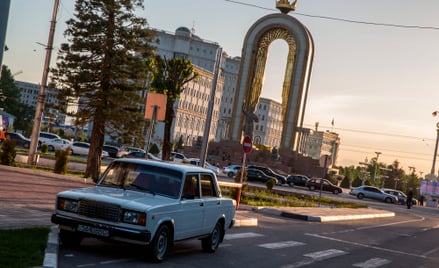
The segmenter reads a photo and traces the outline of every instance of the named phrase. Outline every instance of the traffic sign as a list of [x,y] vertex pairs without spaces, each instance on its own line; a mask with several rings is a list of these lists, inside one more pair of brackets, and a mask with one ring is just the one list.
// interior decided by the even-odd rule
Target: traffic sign
[[242,143],[244,153],[250,153],[252,149],[252,140],[249,136],[245,136],[243,140],[243,145]]

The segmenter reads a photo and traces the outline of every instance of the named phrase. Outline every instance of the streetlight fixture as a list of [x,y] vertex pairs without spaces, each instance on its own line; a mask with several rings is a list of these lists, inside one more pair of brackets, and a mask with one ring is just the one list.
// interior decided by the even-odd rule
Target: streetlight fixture
[[376,177],[378,162],[379,155],[383,153],[380,152],[375,152],[376,156],[375,166],[374,170],[374,174],[373,178],[375,182],[376,181]]
[[[432,177],[436,180],[435,171],[435,166],[437,154],[438,149],[439,137],[439,121],[436,125],[436,131],[437,133],[436,137],[436,141],[434,153],[433,158],[431,172]],[[434,111],[432,114],[433,117],[435,117],[439,115],[439,111]]]

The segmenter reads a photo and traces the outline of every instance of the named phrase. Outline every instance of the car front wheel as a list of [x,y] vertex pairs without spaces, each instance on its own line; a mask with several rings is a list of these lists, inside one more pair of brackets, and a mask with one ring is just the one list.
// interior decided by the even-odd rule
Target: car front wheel
[[166,225],[162,225],[158,230],[152,242],[151,247],[151,255],[152,259],[154,262],[158,262],[163,261],[167,254],[167,253],[169,246],[169,242],[170,234],[169,229]]
[[290,182],[288,183],[290,187],[294,187],[294,183],[292,182]]
[[341,192],[337,189],[336,188],[333,192],[333,194],[339,194]]
[[359,199],[363,199],[364,198],[364,194],[360,193],[357,195],[358,200]]
[[222,224],[219,222],[217,222],[212,232],[208,237],[201,239],[203,251],[206,252],[211,253],[215,252],[219,245],[223,236],[224,229],[223,228]]
[[79,246],[82,241],[83,237],[79,234],[74,232],[67,231],[62,229],[59,232],[59,238],[62,244],[66,246],[74,247]]
[[229,172],[228,175],[228,177],[232,178],[234,175],[234,173],[233,172]]

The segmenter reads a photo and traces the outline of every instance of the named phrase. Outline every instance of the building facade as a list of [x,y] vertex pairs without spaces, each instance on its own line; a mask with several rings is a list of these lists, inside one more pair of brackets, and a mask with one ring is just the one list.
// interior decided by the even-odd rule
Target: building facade
[[304,156],[310,157],[313,159],[320,159],[324,155],[329,155],[332,161],[331,166],[336,166],[336,162],[337,160],[340,143],[340,138],[338,134],[334,132],[328,131],[321,131],[302,128],[299,132],[299,150],[298,152]]
[[[217,135],[218,125],[220,121],[220,106],[222,101],[221,97],[223,93],[224,82],[224,78],[220,76],[215,87],[215,92],[213,92],[215,75],[214,71],[216,63],[219,58],[217,54],[221,47],[216,43],[204,40],[194,34],[193,31],[185,27],[178,27],[174,33],[153,29],[155,36],[158,42],[151,44],[156,47],[156,53],[162,57],[169,59],[176,57],[188,58],[192,63],[196,72],[199,73],[199,78],[189,82],[174,105],[175,113],[175,117],[171,131],[171,141],[177,144],[180,140],[186,145],[192,145],[199,142],[203,139],[205,127],[208,119],[210,124],[210,128],[208,140],[217,140]],[[158,122],[155,133],[153,136],[153,142],[160,143],[160,137],[163,137],[164,123]],[[214,94],[211,118],[207,118],[212,92]]]
[[256,113],[258,118],[258,122],[254,123],[254,144],[259,144],[274,148],[274,147],[279,148],[281,139],[282,131],[282,104],[273,100],[265,98],[259,98],[259,102],[257,106]]

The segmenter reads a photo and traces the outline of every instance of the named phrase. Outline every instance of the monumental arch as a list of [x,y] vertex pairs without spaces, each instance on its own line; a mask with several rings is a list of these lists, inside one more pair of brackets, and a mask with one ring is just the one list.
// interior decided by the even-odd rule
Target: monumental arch
[[240,143],[243,135],[253,137],[253,125],[258,119],[255,113],[261,91],[269,46],[274,40],[281,39],[287,42],[288,52],[282,91],[282,108],[283,128],[280,149],[296,150],[297,129],[302,127],[312,65],[314,50],[313,39],[307,28],[296,19],[286,13],[273,14],[263,17],[253,24],[247,33],[243,45],[240,69],[235,96],[235,101],[232,114],[231,139]]

